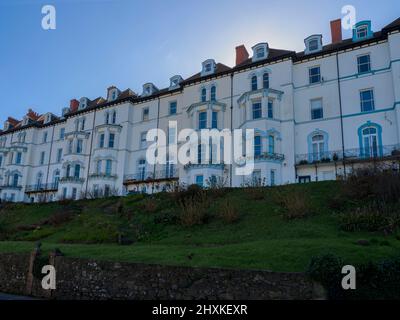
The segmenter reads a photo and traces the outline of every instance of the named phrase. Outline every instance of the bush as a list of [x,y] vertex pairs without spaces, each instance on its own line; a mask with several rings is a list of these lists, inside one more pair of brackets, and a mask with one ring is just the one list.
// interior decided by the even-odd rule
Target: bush
[[312,258],[306,272],[309,277],[323,285],[327,291],[329,299],[358,299],[362,300],[381,299],[400,299],[400,256],[375,263],[367,263],[358,266],[354,265],[356,272],[356,290],[344,290],[340,284],[344,275],[341,272],[342,267],[346,265],[342,259],[330,254],[321,256]]
[[52,225],[53,226],[59,226],[72,220],[74,212],[70,211],[62,211],[54,214],[48,219],[48,224]]
[[200,224],[202,224],[206,221],[207,217],[208,199],[207,201],[206,193],[202,190],[200,190],[198,194],[190,196],[186,196],[179,201],[179,205],[181,210],[180,215],[180,221],[182,225],[188,227]]
[[296,188],[291,187],[287,187],[286,190],[281,190],[277,192],[275,196],[277,201],[284,209],[283,218],[289,220],[303,218],[311,214],[312,214],[312,210],[310,198],[307,195]]
[[353,171],[345,182],[343,190],[348,199],[355,199],[359,200],[372,199],[388,203],[395,203],[399,202],[400,196],[400,173],[377,167],[367,167]]
[[227,223],[233,223],[238,221],[240,216],[238,211],[236,207],[234,206],[230,200],[226,199],[221,204],[219,208],[219,216]]
[[142,208],[145,213],[152,213],[156,212],[158,208],[158,204],[156,200],[157,199],[150,197],[152,198],[146,198],[142,203]]
[[341,214],[339,217],[340,228],[345,231],[351,231],[349,232],[360,231],[374,232],[379,231],[386,233],[387,234],[395,232],[400,226],[400,215],[396,209],[389,206],[377,203],[373,203],[363,207],[357,208],[353,211]]

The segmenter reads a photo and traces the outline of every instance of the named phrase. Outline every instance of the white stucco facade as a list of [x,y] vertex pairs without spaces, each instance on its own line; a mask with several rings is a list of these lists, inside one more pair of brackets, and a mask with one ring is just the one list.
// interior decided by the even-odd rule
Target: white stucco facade
[[[39,115],[31,112],[21,121],[9,118],[0,134],[0,198],[5,201],[50,201],[65,198],[77,199],[88,193],[94,196],[104,193],[124,195],[130,192],[158,192],[178,183],[189,185],[196,183],[206,185],[218,177],[227,186],[238,187],[260,178],[268,185],[328,180],[342,177],[356,166],[373,161],[386,161],[398,169],[400,148],[400,21],[396,21],[381,30],[362,39],[348,39],[311,51],[297,53],[283,50],[269,49],[266,43],[255,46],[256,54],[265,55],[242,60],[232,68],[206,60],[199,74],[184,80],[177,76],[171,78],[171,87],[159,90],[152,84],[144,85],[142,94],[135,94],[129,89],[122,92],[113,86],[108,89],[106,98],[73,100],[60,118],[51,114]],[[148,129],[161,128],[168,134],[168,121],[177,121],[177,133],[186,128],[197,130],[202,128],[255,129],[255,169],[250,176],[235,175],[236,164],[195,164],[151,165],[146,162],[147,143],[143,140]]]

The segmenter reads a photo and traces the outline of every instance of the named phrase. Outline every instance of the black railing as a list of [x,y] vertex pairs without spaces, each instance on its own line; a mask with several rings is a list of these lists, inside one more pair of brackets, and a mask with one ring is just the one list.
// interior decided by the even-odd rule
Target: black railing
[[178,170],[175,168],[169,168],[171,169],[167,169],[154,172],[139,172],[135,174],[129,174],[124,176],[124,180],[125,182],[130,181],[141,182],[157,180],[164,180],[173,179],[178,177]]
[[343,154],[343,151],[331,151],[316,153],[312,153],[302,154],[296,155],[296,165],[303,165],[319,163],[326,163],[340,161],[344,160],[347,161],[370,160],[376,160],[394,157],[400,157],[400,143],[395,145],[380,146],[373,148],[360,148],[346,149]]
[[213,163],[213,161],[211,160],[207,162],[196,163],[192,163],[190,162],[184,166],[185,171],[186,170],[188,169],[207,168],[216,168],[223,169],[225,166],[224,162],[217,163]]
[[27,185],[25,188],[25,192],[27,193],[40,192],[53,191],[57,191],[58,189],[58,183],[47,183],[49,184],[45,184]]
[[82,183],[86,180],[83,178],[81,178],[72,176],[70,177],[64,177],[60,179],[60,182],[65,183]]
[[5,184],[0,187],[2,189],[9,189],[18,190],[22,189],[22,186],[21,185],[9,184]]

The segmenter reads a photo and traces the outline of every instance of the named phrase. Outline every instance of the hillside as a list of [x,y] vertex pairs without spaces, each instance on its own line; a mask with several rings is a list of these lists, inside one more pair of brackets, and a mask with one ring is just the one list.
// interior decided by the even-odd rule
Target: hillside
[[[397,227],[398,220],[390,220],[392,228],[389,233],[386,223],[376,222],[376,217],[361,221],[359,216],[353,217],[353,212],[364,206],[365,200],[342,196],[342,185],[338,182],[322,182],[318,183],[267,188],[199,190],[171,193],[161,193],[154,196],[134,195],[128,197],[75,201],[65,201],[48,204],[3,204],[0,211],[0,252],[27,252],[33,249],[36,241],[41,241],[46,252],[57,247],[67,256],[126,261],[193,266],[208,266],[238,268],[265,269],[280,271],[304,271],[313,256],[328,253],[334,253],[344,258],[349,263],[358,263],[378,260],[396,255],[400,250],[400,238]],[[399,211],[398,204],[394,211]]]

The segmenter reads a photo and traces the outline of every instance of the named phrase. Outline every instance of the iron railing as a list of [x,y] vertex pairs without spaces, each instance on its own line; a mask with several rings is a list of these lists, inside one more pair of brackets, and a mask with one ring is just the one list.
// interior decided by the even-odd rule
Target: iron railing
[[312,153],[302,154],[296,155],[296,165],[303,165],[319,163],[326,163],[340,161],[344,160],[348,161],[367,160],[376,160],[388,158],[393,157],[400,157],[400,143],[395,145],[380,146],[375,148],[360,148],[346,149],[343,154],[343,150],[337,151],[331,151],[316,153]]
[[28,193],[40,192],[53,191],[57,191],[58,189],[58,183],[49,183],[45,184],[41,184],[31,185],[27,185],[25,188],[25,192]]
[[129,174],[124,176],[124,181],[130,181],[141,182],[157,180],[166,180],[171,179],[178,178],[178,172],[177,168],[169,168],[171,169],[167,169],[154,172],[145,171],[143,172],[139,172],[135,174]]
[[82,183],[86,180],[83,178],[73,177],[73,176],[71,177],[64,177],[60,179],[60,182],[65,183]]
[[21,185],[9,184],[5,184],[1,186],[0,189],[7,189],[18,190],[22,189],[22,186]]
[[223,169],[225,166],[224,162],[217,163],[213,163],[212,159],[211,161],[210,159],[209,162],[193,163],[190,162],[184,166],[185,171],[186,170],[191,169],[204,168],[208,168],[212,167],[213,168]]

